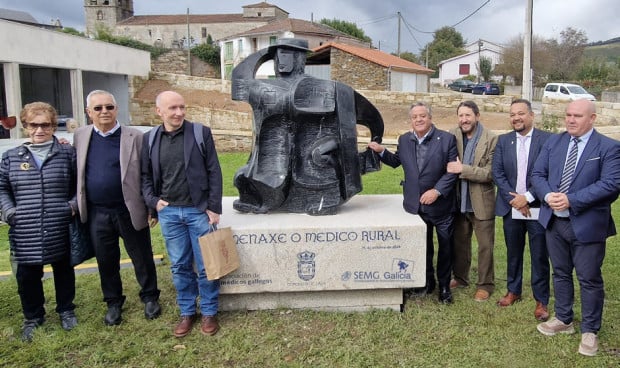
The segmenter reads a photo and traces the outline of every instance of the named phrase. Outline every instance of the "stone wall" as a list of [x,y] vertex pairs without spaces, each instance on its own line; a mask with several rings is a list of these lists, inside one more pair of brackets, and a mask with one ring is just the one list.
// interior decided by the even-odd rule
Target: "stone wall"
[[331,50],[331,75],[332,79],[346,84],[357,90],[363,89],[374,90],[385,90],[389,89],[388,78],[386,69],[376,64],[332,47]]
[[[410,92],[384,91],[370,90],[359,90],[357,91],[374,104],[382,104],[409,105],[417,101],[428,103],[432,107],[443,107],[456,109],[459,103],[464,100],[463,94],[450,92],[438,93],[424,93],[420,92],[416,93]],[[501,95],[499,96],[468,95],[467,99],[474,101],[482,111],[493,112],[509,112],[509,107],[513,97]]]
[[[250,151],[252,143],[252,117],[249,113],[195,106],[188,106],[187,115],[193,121],[200,122],[210,127],[212,131],[217,150],[221,152]],[[135,94],[147,80],[135,76],[130,84],[131,97],[130,108],[130,114],[132,118],[132,125],[153,126],[161,124],[161,119],[156,114],[154,101],[145,101],[134,98]],[[213,79],[194,77],[185,75],[165,73],[153,73],[150,78],[164,80],[172,85],[187,88],[222,92],[222,85],[219,79]],[[226,83],[224,88],[228,87],[224,92],[230,92],[230,84]]]
[[[252,114],[247,113],[203,107],[189,107],[187,113],[195,121],[200,121],[212,128],[217,148],[220,152],[241,151],[250,151],[252,143]],[[423,101],[434,107],[456,108],[463,99],[463,95],[451,92],[437,93],[417,93],[369,90],[360,89],[359,92],[374,104],[385,104],[408,105],[415,101]],[[230,81],[223,82],[219,79],[202,78],[178,74],[164,73],[152,73],[151,78],[163,80],[174,86],[191,89],[215,91],[226,93],[230,93]],[[154,102],[138,100],[133,97],[144,83],[144,79],[136,77],[131,80],[130,87],[131,98],[130,111],[133,125],[146,125],[159,124],[160,120],[155,111]],[[602,102],[596,101],[598,119],[595,125],[599,131],[616,139],[620,139],[620,103]],[[467,97],[476,102],[482,111],[508,113],[513,96],[500,95],[496,96],[468,95]],[[542,102],[542,113],[537,117],[542,118],[546,115],[553,116],[558,119],[558,129],[563,129],[563,119],[567,102],[551,100]],[[396,137],[386,137],[384,141],[388,146],[396,145]]]
[[[156,73],[160,72],[164,73],[181,74],[188,75],[188,55],[186,50],[170,50],[151,61],[151,70]],[[197,57],[189,55],[191,56],[191,75],[206,78],[219,78],[219,69],[215,68]]]

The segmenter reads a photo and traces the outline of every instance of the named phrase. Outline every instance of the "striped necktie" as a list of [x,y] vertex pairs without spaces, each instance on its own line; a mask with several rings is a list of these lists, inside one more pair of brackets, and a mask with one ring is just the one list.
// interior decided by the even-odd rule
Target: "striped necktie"
[[580,138],[573,138],[572,140],[573,144],[570,150],[563,172],[559,188],[559,192],[563,193],[567,192],[570,185],[577,162],[578,144],[580,142]]

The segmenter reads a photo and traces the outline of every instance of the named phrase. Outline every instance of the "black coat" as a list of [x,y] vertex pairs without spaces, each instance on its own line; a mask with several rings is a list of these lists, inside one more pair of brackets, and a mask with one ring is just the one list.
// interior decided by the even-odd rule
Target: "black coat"
[[72,215],[72,205],[75,206],[76,160],[75,150],[71,145],[61,144],[54,137],[54,142],[42,167],[39,169],[25,144],[9,150],[3,154],[0,166],[0,204],[3,218],[11,227],[9,234],[12,255],[17,263],[37,265],[49,264],[69,257],[69,225]]
[[[457,178],[457,174],[449,174],[446,170],[448,162],[455,161],[457,156],[456,140],[453,134],[434,128],[427,138],[430,146],[427,155],[428,159],[422,168],[418,169],[416,158],[416,139],[413,132],[409,132],[400,136],[398,140],[398,149],[395,154],[385,150],[380,160],[386,164],[395,168],[402,164],[405,178],[403,184],[404,197],[403,206],[406,211],[417,215],[420,211],[432,216],[438,216],[447,215],[455,211],[455,187]],[[427,205],[420,204],[420,198],[423,193],[432,188],[438,190],[441,194],[433,204]]]

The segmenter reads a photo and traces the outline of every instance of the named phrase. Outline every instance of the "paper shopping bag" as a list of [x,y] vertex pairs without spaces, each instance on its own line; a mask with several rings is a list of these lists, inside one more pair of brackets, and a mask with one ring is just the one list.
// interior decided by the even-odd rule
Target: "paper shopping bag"
[[240,265],[239,258],[235,243],[232,234],[231,227],[217,229],[200,237],[199,240],[202,256],[208,279],[213,280],[219,279],[237,269]]

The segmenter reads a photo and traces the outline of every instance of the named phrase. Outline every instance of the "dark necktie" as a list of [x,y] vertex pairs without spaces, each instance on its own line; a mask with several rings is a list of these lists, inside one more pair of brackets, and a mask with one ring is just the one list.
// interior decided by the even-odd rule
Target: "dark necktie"
[[573,144],[570,150],[563,172],[559,188],[559,192],[563,193],[567,192],[570,185],[577,162],[578,144],[581,140],[578,138],[574,138],[571,140]]

